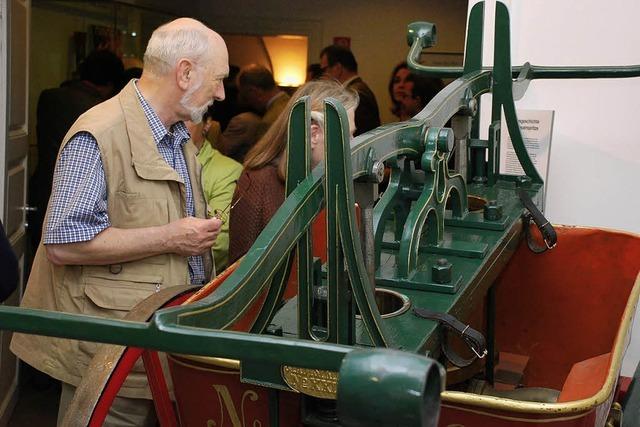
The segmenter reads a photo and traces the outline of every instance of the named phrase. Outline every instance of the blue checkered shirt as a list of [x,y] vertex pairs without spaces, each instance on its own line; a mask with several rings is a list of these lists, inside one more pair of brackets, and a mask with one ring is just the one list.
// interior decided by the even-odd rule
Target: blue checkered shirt
[[[43,237],[44,244],[60,244],[78,242],[91,240],[102,231],[111,225],[107,211],[107,189],[103,165],[96,139],[88,132],[78,132],[64,147],[55,166],[51,198],[48,210],[49,214]],[[195,217],[195,210],[192,189],[182,147],[191,138],[183,122],[176,122],[168,132],[158,116],[142,96],[136,87],[136,91],[149,124],[159,152],[167,163],[175,170],[184,182],[186,191],[186,215]],[[204,264],[201,256],[189,256],[190,277],[193,284],[205,284]]]

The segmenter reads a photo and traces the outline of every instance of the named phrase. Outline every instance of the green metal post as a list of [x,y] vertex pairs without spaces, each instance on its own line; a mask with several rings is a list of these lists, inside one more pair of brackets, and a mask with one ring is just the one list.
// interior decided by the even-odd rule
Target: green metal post
[[[310,142],[308,131],[310,124],[310,110],[308,97],[302,97],[293,107],[289,117],[289,128],[287,146],[287,173],[285,189],[287,198],[298,185],[302,181],[308,176],[310,167]],[[285,261],[278,269],[272,280],[267,296],[258,316],[251,329],[252,333],[263,333],[271,321],[282,299],[288,280],[291,268],[291,253],[289,253]],[[311,266],[312,261],[310,232],[307,228],[303,233],[298,245],[298,252],[303,254],[298,257],[298,274],[306,277],[304,281],[298,281],[300,288],[304,288],[301,295],[305,312],[305,318],[309,319],[308,307],[310,282]],[[308,331],[303,331],[302,337],[308,337]]]
[[[332,99],[327,99],[325,103],[325,147],[326,164],[331,166],[326,175],[327,187],[327,218],[335,217],[336,223],[335,228],[329,227],[329,233],[337,232],[338,237],[328,242],[331,254],[332,241],[342,249],[342,254],[347,265],[348,276],[352,295],[360,311],[361,318],[374,345],[379,346],[390,346],[388,335],[383,332],[383,322],[376,304],[373,286],[370,282],[360,243],[355,211],[355,201],[350,158],[350,150],[347,114],[342,105]],[[340,321],[348,324],[347,320],[329,316],[329,323]],[[335,194],[337,198],[329,197],[329,191]],[[331,264],[328,265],[331,276]]]
[[[496,2],[495,21],[494,64],[493,76],[494,78],[493,89],[492,116],[492,123],[499,122],[504,111],[505,119],[515,152],[526,175],[530,177],[534,183],[544,183],[528,155],[518,123],[512,91],[513,82],[512,77],[510,46],[510,21],[507,7],[501,2]],[[493,173],[490,169],[489,176]]]
[[346,115],[335,117],[331,108],[325,103],[325,128],[324,132],[325,150],[325,187],[327,218],[327,238],[328,252],[327,267],[328,305],[328,341],[343,344],[354,345],[355,325],[355,311],[344,263],[345,255],[342,245],[341,228],[348,226],[339,221],[338,213],[340,200],[344,197],[340,184],[343,179],[343,155],[344,127],[343,123],[348,123]]

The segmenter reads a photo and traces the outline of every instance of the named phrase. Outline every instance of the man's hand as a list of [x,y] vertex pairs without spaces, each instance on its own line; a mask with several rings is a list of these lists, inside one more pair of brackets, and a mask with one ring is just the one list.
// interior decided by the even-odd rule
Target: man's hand
[[198,255],[208,251],[215,241],[221,226],[221,222],[218,218],[202,219],[191,217],[186,217],[161,226],[131,229],[123,229],[112,227],[108,227],[89,241],[64,244],[54,244],[46,245],[47,256],[54,265],[105,265],[136,260],[165,253],[175,253],[183,256]]
[[172,222],[166,225],[167,231],[167,244],[168,252],[171,252],[186,256],[199,255],[210,249],[214,243],[219,232],[222,223],[218,218],[203,219],[192,217],[187,217]]

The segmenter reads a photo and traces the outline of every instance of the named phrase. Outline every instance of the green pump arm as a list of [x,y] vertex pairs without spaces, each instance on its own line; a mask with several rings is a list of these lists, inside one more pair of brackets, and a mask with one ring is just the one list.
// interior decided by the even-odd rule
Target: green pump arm
[[[541,79],[587,79],[640,77],[640,65],[608,66],[543,66],[526,64],[512,67],[512,75],[514,79],[525,70],[528,80]],[[410,48],[407,58],[407,63],[412,70],[427,76],[445,78],[457,78],[463,75],[466,71],[464,67],[441,67],[427,66],[420,63],[420,57],[424,49],[434,46],[437,41],[437,32],[435,24],[427,22],[415,22],[408,25],[407,34],[407,42]],[[478,50],[482,43],[484,2],[479,2],[473,6],[470,15],[468,29],[469,36],[465,53],[468,57],[472,50]],[[505,4],[496,1],[496,16],[501,18],[496,20],[496,31],[499,31],[498,27],[504,28],[508,31],[510,26],[508,14]],[[501,45],[505,39],[495,38],[496,52],[504,51]],[[483,67],[483,71],[492,71],[493,67]]]

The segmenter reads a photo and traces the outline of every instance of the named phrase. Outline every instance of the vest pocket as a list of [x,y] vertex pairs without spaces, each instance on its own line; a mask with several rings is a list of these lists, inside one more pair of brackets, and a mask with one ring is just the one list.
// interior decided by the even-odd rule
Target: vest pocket
[[[110,318],[121,319],[137,304],[161,289],[164,277],[156,275],[145,275],[128,273],[114,274],[107,273],[103,275],[97,272],[91,274],[84,277],[84,290],[85,300],[83,305],[82,314]],[[79,360],[83,364],[89,363],[100,344],[91,342],[79,341],[78,346],[80,353],[85,355]]]
[[163,282],[163,277],[154,275],[142,275],[127,273],[120,273],[111,277],[89,276],[85,277],[85,285],[84,292],[87,298],[87,303],[84,308],[83,314],[94,315],[111,318],[123,318],[135,305],[159,290]]

